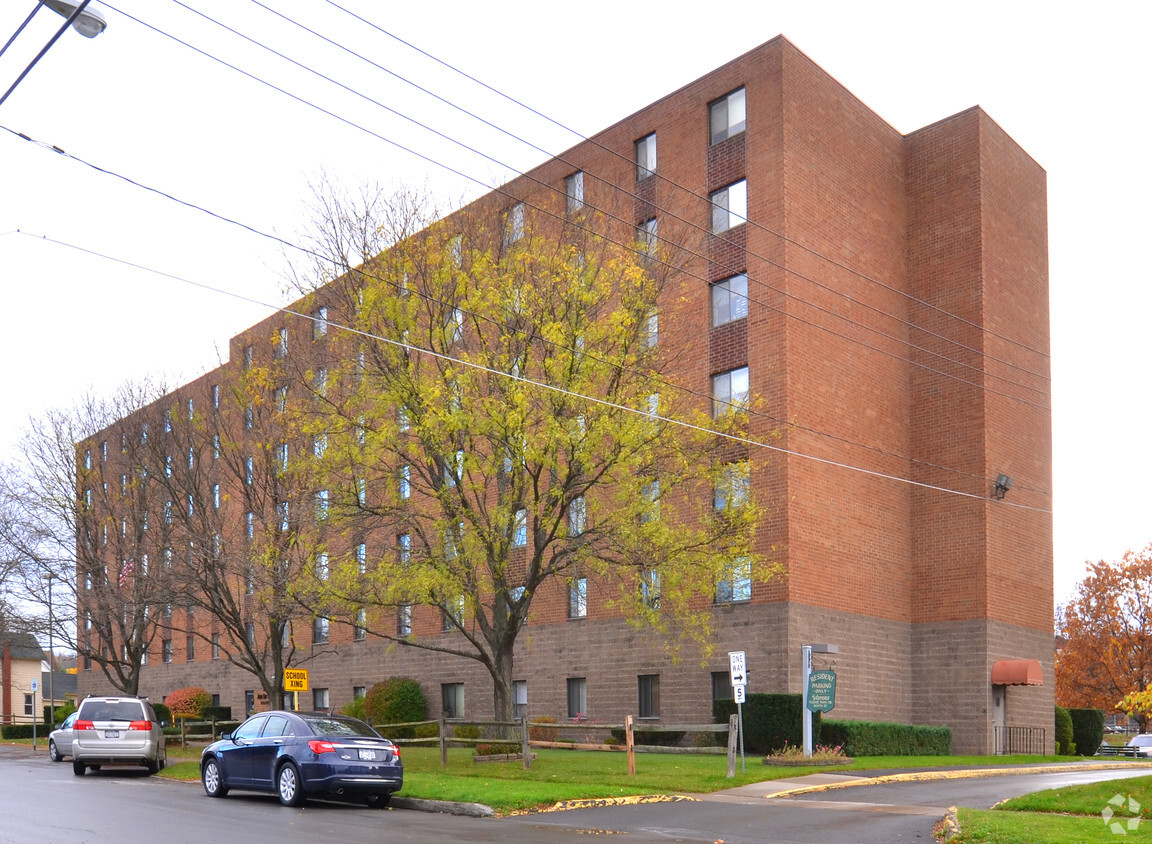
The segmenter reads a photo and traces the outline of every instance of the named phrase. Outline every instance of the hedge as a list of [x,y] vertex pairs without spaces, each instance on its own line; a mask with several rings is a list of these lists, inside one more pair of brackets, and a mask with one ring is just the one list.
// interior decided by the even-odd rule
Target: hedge
[[207,721],[215,720],[218,721],[232,721],[232,708],[229,706],[217,706],[207,705],[202,708],[200,714],[201,719]]
[[1069,708],[1068,713],[1072,721],[1073,740],[1079,754],[1083,756],[1090,756],[1095,754],[1103,742],[1104,735],[1105,713],[1103,709]]
[[1074,742],[1073,725],[1068,709],[1056,705],[1054,714],[1055,726],[1054,734],[1056,755],[1073,755],[1076,751],[1076,746]]
[[[749,693],[743,706],[744,747],[749,753],[765,755],[782,749],[786,743],[793,746],[801,746],[803,742],[803,729],[801,716],[803,704],[801,694],[781,694]],[[713,700],[713,714],[715,723],[728,723],[730,716],[737,713],[737,706],[734,700]],[[813,736],[819,738],[821,720],[820,713],[813,713]],[[727,736],[722,733],[715,733],[717,744],[726,744]]]
[[885,722],[825,719],[822,723],[819,734],[819,744],[827,746],[840,746],[846,756],[916,756],[951,755],[952,732],[948,727],[913,725]]
[[[685,731],[658,731],[633,728],[633,737],[635,745],[669,747],[678,746],[685,735]],[[626,739],[625,729],[611,729],[610,733],[620,744],[624,744]]]

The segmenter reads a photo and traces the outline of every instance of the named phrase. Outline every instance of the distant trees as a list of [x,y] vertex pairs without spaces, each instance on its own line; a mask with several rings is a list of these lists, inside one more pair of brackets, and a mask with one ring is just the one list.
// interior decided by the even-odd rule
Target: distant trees
[[1143,731],[1152,710],[1152,624],[1152,544],[1138,553],[1129,550],[1119,562],[1100,561],[1088,564],[1088,574],[1078,585],[1073,598],[1057,610],[1057,633],[1063,640],[1056,659],[1056,703],[1069,708],[1085,707],[1127,712],[1135,718]]

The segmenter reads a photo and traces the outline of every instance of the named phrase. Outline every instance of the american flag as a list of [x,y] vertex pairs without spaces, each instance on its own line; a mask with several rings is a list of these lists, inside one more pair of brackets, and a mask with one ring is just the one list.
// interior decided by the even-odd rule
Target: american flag
[[125,587],[129,577],[133,574],[134,568],[134,560],[130,558],[123,562],[119,575],[118,583],[120,588]]

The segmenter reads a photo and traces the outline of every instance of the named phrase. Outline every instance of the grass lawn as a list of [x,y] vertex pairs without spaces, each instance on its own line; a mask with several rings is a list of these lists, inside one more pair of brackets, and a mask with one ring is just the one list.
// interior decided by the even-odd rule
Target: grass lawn
[[[637,776],[628,777],[625,753],[539,749],[529,772],[518,762],[474,764],[470,748],[450,748],[448,768],[440,768],[437,748],[406,746],[402,748],[405,770],[404,796],[487,804],[502,813],[538,808],[566,800],[637,795],[705,793],[771,779],[793,777],[823,771],[839,771],[1052,763],[1055,758],[1033,756],[861,757],[850,766],[804,767],[764,766],[757,755],[746,758],[746,772],[728,780],[725,755],[701,755],[638,753],[636,757]],[[183,780],[197,780],[200,748],[181,749],[170,745],[168,768],[160,775]]]
[[[994,842],[998,844],[1077,844],[1081,842],[1131,840],[1152,840],[1152,777],[1140,777],[1043,791],[1006,801],[992,810],[961,809],[957,814],[962,833],[951,840],[953,844],[968,844],[972,842]],[[1101,815],[1117,794],[1121,796],[1120,805],[1112,805],[1112,823],[1121,823],[1121,829],[1116,833]],[[1139,816],[1130,811],[1129,797],[1140,805]],[[1137,829],[1130,829],[1127,822],[1138,817],[1140,821]]]

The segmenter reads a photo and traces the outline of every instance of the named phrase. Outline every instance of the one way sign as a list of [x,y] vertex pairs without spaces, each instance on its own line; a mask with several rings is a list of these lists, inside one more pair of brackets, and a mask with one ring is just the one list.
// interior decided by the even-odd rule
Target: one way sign
[[747,682],[747,676],[744,651],[737,651],[733,652],[729,652],[730,664],[730,673],[731,683],[733,687],[744,686]]

